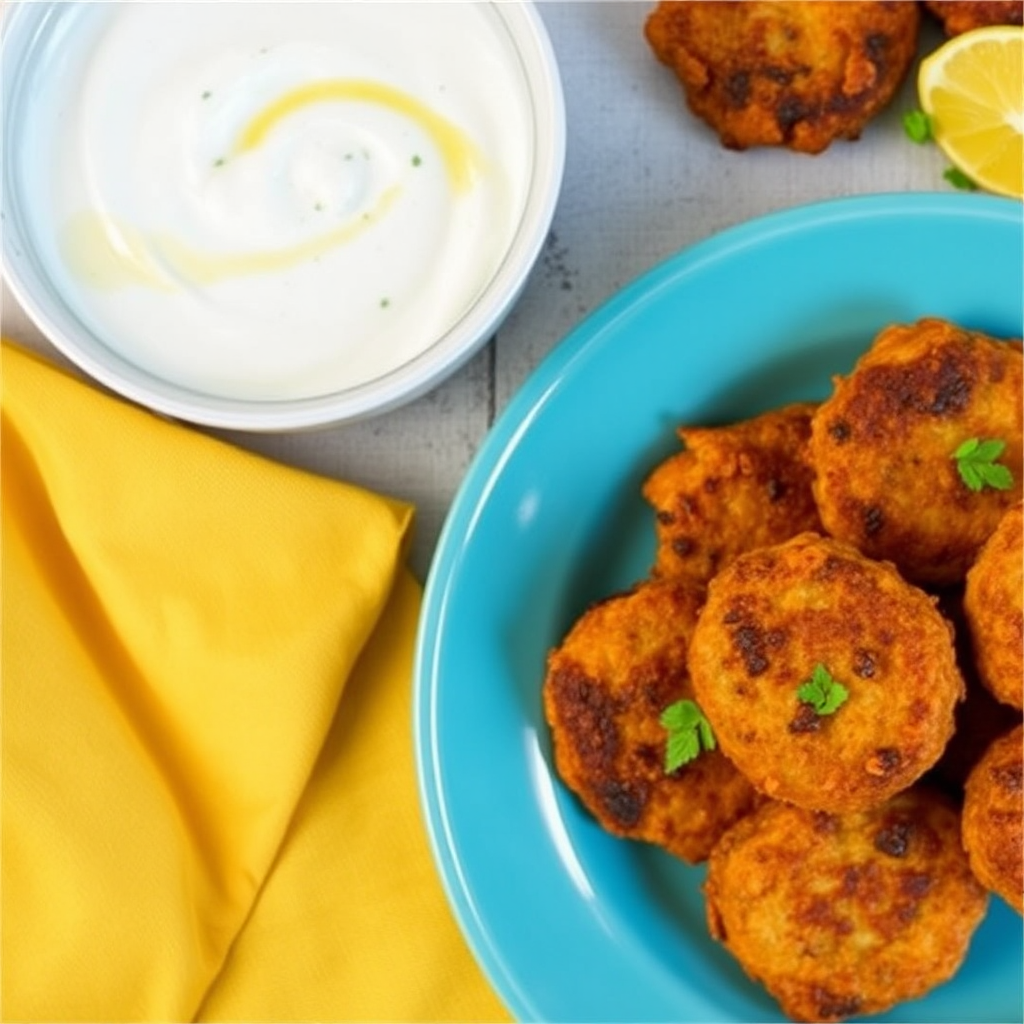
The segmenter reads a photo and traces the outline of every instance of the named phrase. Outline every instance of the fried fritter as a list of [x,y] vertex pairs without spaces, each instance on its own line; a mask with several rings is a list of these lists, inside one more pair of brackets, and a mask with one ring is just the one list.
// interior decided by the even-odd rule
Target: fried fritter
[[972,936],[987,909],[988,895],[972,874],[960,842],[960,817],[948,799],[923,787],[913,787],[872,810],[840,816],[808,811],[780,802],[769,802],[730,830],[711,854],[705,887],[710,932],[734,954],[751,977],[763,983],[791,1019],[802,1021],[832,1021],[879,1012],[905,1000],[918,998],[953,975],[965,957]]
[[962,821],[962,839],[972,870],[985,887],[1001,896],[1019,913],[1024,914],[1024,833],[1024,799],[1022,795],[1022,759],[1024,755],[1024,726],[1019,726],[992,743],[967,780]]
[[811,486],[812,472],[800,455],[810,437],[810,419],[817,405],[800,402],[732,425],[705,428],[683,427],[677,431],[685,449],[660,463],[643,483],[643,495],[654,508],[658,548],[652,574],[660,577],[683,576],[704,583],[742,552],[786,540],[803,531],[822,530]]
[[964,616],[968,625],[978,675],[982,682],[998,700],[1019,710],[1024,708],[1024,507],[1019,504],[1006,512],[967,574],[963,605]]
[[666,731],[658,721],[666,707],[693,694],[686,668],[686,654],[701,599],[701,590],[680,581],[650,581],[593,605],[577,620],[561,644],[549,653],[543,693],[545,714],[552,731],[556,769],[563,780],[609,833],[656,844],[690,863],[702,862],[723,831],[751,809],[757,800],[753,788],[718,750],[708,751],[667,775],[665,771]]
[[966,780],[993,740],[1021,722],[1021,712],[996,700],[986,688],[973,676],[964,673],[967,697],[957,707],[955,717],[955,731],[935,767],[924,778],[942,788],[957,799],[962,799]]
[[[707,599],[691,640],[688,664],[697,701],[710,722],[721,748],[762,793],[810,809],[835,812],[861,810],[878,804],[915,781],[938,760],[954,729],[954,710],[965,690],[957,665],[950,626],[937,610],[935,598],[906,582],[890,564],[871,561],[843,542],[806,533],[785,543],[744,554],[710,581]],[[847,692],[845,703],[835,706],[843,691],[832,689],[837,682]]]
[[916,50],[920,12],[915,2],[785,2],[781,0],[727,0],[671,2],[662,1],[650,13],[644,25],[645,37],[657,59],[672,69],[681,82],[689,109],[710,125],[727,148],[782,146],[807,153],[820,153],[835,139],[857,139],[867,123],[891,100],[910,68]]
[[938,609],[954,629],[954,647],[960,672],[965,684],[965,699],[957,705],[955,716],[955,731],[936,765],[923,778],[941,788],[958,800],[962,800],[964,784],[971,770],[987,749],[992,740],[1011,729],[1023,719],[1020,711],[998,701],[980,681],[963,606],[964,586],[959,586],[937,591]]
[[947,36],[951,37],[977,28],[998,25],[1021,25],[1024,21],[1024,3],[1019,0],[924,0],[925,8],[940,21]]
[[[921,584],[945,585],[960,582],[1007,509],[1022,499],[1022,447],[1024,443],[1024,365],[1020,340],[1001,341],[938,318],[926,318],[910,324],[896,324],[883,329],[849,375],[835,378],[833,392],[813,416],[809,457],[815,471],[814,492],[825,531],[853,544],[870,557],[893,561],[908,579]],[[1001,440],[1007,445],[997,461],[1011,472],[1012,482],[1006,491],[987,486],[973,491],[961,476],[954,453],[968,440]]]

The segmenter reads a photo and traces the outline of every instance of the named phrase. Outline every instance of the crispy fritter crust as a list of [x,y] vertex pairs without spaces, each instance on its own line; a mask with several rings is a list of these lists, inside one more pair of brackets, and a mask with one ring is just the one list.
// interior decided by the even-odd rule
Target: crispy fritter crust
[[1019,0],[924,0],[924,5],[929,12],[939,19],[947,36],[951,37],[981,27],[996,25],[1021,25],[1024,21],[1024,3]]
[[868,121],[889,102],[907,73],[915,54],[921,13],[914,2],[784,2],[780,0],[741,0],[737,2],[663,2],[657,5],[645,21],[644,34],[657,59],[672,69],[680,80],[690,109],[716,131],[725,147],[783,146],[807,153],[820,153],[835,139],[857,139]]
[[1019,710],[1024,709],[1024,508],[1019,504],[1006,512],[967,574],[963,605],[964,615],[969,629],[978,677],[998,700]]
[[[814,492],[825,531],[851,543],[870,557],[893,561],[908,578],[918,583],[943,585],[960,582],[1007,509],[1021,500],[1022,448],[1024,441],[1024,365],[1020,341],[1000,341],[934,317],[907,324],[895,324],[882,331],[846,378],[835,377],[833,393],[814,414],[808,456],[815,471]],[[968,438],[1004,440],[1008,445],[999,459],[1013,474],[1012,489],[971,491],[960,477],[952,453]]]
[[[690,645],[689,666],[696,699],[711,723],[721,748],[762,793],[810,809],[837,812],[860,810],[877,805],[915,781],[938,760],[954,729],[954,710],[965,690],[957,665],[950,626],[937,610],[935,599],[903,580],[892,565],[868,560],[847,544],[805,533],[785,543],[743,554],[713,579]],[[820,716],[796,692],[820,664],[848,690],[848,700],[831,715]]]
[[657,844],[690,863],[702,862],[722,832],[753,807],[758,800],[752,787],[718,750],[708,751],[669,775],[664,772],[666,732],[659,722],[660,713],[676,700],[693,697],[685,657],[703,592],[680,581],[651,581],[594,605],[577,620],[560,646],[549,653],[543,694],[545,714],[552,731],[556,770],[606,830],[613,834]]
[[1019,913],[1024,914],[1024,833],[1024,803],[1022,778],[1024,753],[1024,726],[1019,726],[994,741],[971,773],[966,783],[962,825],[962,839],[974,874],[984,886],[1000,895]]
[[812,490],[812,472],[800,455],[810,438],[810,421],[817,404],[800,402],[726,427],[683,427],[677,431],[685,449],[660,463],[643,483],[643,495],[654,508],[658,548],[652,573],[657,576],[682,576],[704,583],[742,552],[786,540],[802,531],[822,530]]
[[[926,774],[925,779],[942,788],[956,799],[962,799],[967,778],[988,749],[992,741],[1021,722],[1021,712],[996,700],[988,690],[970,672],[961,672],[965,675],[966,699],[958,705],[955,717],[955,731],[935,767]],[[971,668],[961,660],[961,668]]]
[[960,843],[960,815],[945,798],[925,788],[916,787],[869,811],[840,816],[807,811],[779,802],[770,802],[731,829],[710,856],[705,888],[709,929],[738,959],[750,976],[762,982],[792,1020],[836,1021],[848,1016],[877,1013],[905,1000],[919,997],[954,974],[966,954],[972,934],[986,912],[987,894],[971,873]]
[[954,647],[959,668],[965,684],[965,698],[957,706],[955,714],[955,731],[934,768],[925,775],[924,780],[944,790],[958,801],[962,801],[965,782],[970,772],[994,739],[1010,730],[1022,720],[1020,711],[997,701],[979,679],[963,606],[964,586],[959,586],[937,592],[938,608],[954,630]]

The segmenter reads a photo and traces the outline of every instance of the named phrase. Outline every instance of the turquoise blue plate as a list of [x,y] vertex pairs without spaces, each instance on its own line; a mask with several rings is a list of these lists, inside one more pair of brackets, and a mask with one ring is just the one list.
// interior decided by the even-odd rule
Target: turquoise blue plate
[[[422,801],[440,874],[467,940],[494,987],[516,1018],[541,1021],[782,1021],[778,1007],[707,934],[701,892],[703,869],[687,866],[655,848],[613,837],[600,830],[555,774],[540,698],[545,655],[589,603],[645,576],[654,553],[652,512],[639,495],[642,479],[677,444],[672,431],[681,422],[708,424],[742,418],[791,401],[825,397],[833,374],[846,372],[882,326],[934,314],[1001,337],[1022,334],[1024,228],[1021,205],[989,196],[950,194],[889,195],[843,199],[784,211],[726,231],[669,259],[608,301],[560,343],[509,404],[475,458],[450,511],[428,581],[416,657],[415,736]],[[1022,921],[995,898],[959,974],[922,1000],[898,1006],[878,1020],[925,1022],[1022,1021]]]

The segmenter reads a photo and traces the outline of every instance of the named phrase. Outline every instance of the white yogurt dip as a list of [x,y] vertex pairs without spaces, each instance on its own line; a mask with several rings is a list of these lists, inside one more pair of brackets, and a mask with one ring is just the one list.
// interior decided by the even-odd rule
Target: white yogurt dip
[[244,399],[291,399],[322,395],[372,380],[411,360],[456,323],[497,270],[515,234],[526,203],[533,157],[530,99],[520,66],[499,14],[491,4],[419,2],[228,3],[157,3],[105,4],[73,41],[38,103],[49,114],[40,122],[55,245],[49,257],[78,313],[126,359],[165,379],[200,392]]

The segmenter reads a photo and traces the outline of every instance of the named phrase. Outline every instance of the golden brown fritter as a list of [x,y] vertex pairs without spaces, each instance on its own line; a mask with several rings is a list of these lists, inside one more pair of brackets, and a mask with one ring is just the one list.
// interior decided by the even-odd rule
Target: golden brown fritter
[[975,677],[965,674],[966,699],[957,706],[955,718],[955,731],[935,767],[924,778],[942,788],[957,799],[962,799],[965,784],[972,770],[987,750],[992,741],[1021,722],[1021,712],[996,700],[991,694]]
[[751,786],[718,750],[706,751],[670,774],[665,773],[666,731],[658,721],[664,709],[680,699],[693,699],[686,667],[686,653],[700,603],[702,591],[679,581],[650,582],[595,604],[578,619],[561,644],[549,654],[543,693],[545,714],[552,731],[556,770],[606,830],[614,834],[657,844],[691,863],[701,862],[724,830],[752,808],[757,799]]
[[982,682],[998,700],[1017,709],[1024,709],[1024,508],[1019,504],[1006,512],[968,572],[964,594],[963,609],[970,635],[978,675]]
[[[783,544],[743,554],[709,583],[707,600],[690,643],[689,668],[697,701],[712,725],[720,747],[762,793],[809,809],[840,812],[871,808],[912,783],[937,761],[953,731],[955,708],[965,689],[956,662],[950,626],[937,610],[934,598],[906,582],[890,564],[868,560],[848,544],[806,533]],[[835,696],[822,672],[846,690],[847,700],[828,714],[827,698]],[[825,713],[819,714],[814,696],[800,689],[808,680],[823,698]]]
[[[815,471],[814,492],[825,531],[851,543],[871,557],[893,561],[907,578],[922,584],[946,585],[961,581],[1006,510],[1021,499],[1022,445],[1024,438],[1024,365],[1020,341],[1000,341],[934,317],[908,324],[895,324],[883,329],[847,377],[835,377],[833,392],[813,416],[809,458]],[[998,459],[1012,474],[1011,488],[972,490],[962,478],[953,454],[969,439],[1005,441],[1006,447]]]
[[682,576],[704,583],[742,552],[776,543],[808,530],[822,530],[811,486],[812,472],[800,455],[810,438],[810,419],[817,405],[800,402],[732,425],[717,427],[683,427],[677,431],[685,449],[660,463],[643,483],[643,495],[654,508],[658,546],[653,573],[657,576]]
[[954,629],[954,647],[960,672],[965,684],[965,698],[956,708],[954,733],[936,765],[926,775],[924,779],[943,789],[958,801],[962,799],[964,785],[971,770],[995,738],[1011,729],[1023,720],[1020,711],[997,701],[979,679],[963,606],[964,586],[937,591],[938,609]]
[[711,854],[705,888],[710,932],[734,954],[751,977],[763,983],[792,1020],[831,1021],[880,1012],[902,1001],[919,997],[954,975],[987,908],[987,894],[971,872],[960,843],[960,815],[944,796],[917,786],[868,811],[839,816],[804,810],[779,802],[769,802],[730,830]]
[[951,37],[976,28],[997,25],[1021,25],[1024,21],[1024,3],[1019,0],[924,0],[926,9],[939,19],[947,36]]
[[835,139],[857,139],[867,123],[889,102],[906,76],[915,54],[921,13],[914,2],[785,2],[781,0],[753,0],[701,2],[659,2],[645,21],[644,34],[657,59],[672,69],[682,84],[689,108],[716,131],[725,147],[783,146],[807,153],[820,153]]
[[1001,896],[1019,913],[1024,914],[1024,864],[1022,860],[1024,809],[1022,794],[1022,760],[1024,756],[1024,727],[1019,726],[992,743],[969,777],[966,785],[962,823],[962,839],[972,869],[982,885]]

